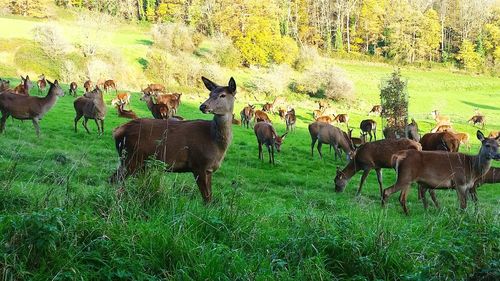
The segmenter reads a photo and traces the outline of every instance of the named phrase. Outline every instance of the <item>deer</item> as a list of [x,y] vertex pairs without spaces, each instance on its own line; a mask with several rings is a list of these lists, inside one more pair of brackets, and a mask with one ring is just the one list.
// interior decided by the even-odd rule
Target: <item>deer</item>
[[500,131],[491,131],[488,137],[491,138],[498,138],[500,135]]
[[58,97],[65,95],[57,80],[56,79],[53,83],[47,80],[50,86],[47,94],[45,97],[23,96],[14,94],[7,92],[0,94],[0,112],[2,112],[2,116],[0,120],[0,133],[4,132],[5,128],[5,124],[8,117],[11,116],[15,119],[24,120],[31,120],[35,129],[37,137],[40,137],[40,129],[39,122],[50,109],[56,104]]
[[78,96],[77,95],[77,89],[78,87],[76,82],[71,82],[69,86],[69,92],[68,94],[73,96],[74,97]]
[[91,90],[93,86],[93,84],[91,80],[88,80],[84,82],[84,86],[83,86],[85,90],[85,92],[87,92],[91,91]]
[[313,117],[316,121],[317,119],[317,118],[324,115],[325,111],[324,107],[323,109],[319,109],[313,110]]
[[126,105],[130,105],[130,100],[131,94],[127,92],[119,92],[121,93],[117,93],[115,98],[111,101],[111,105],[116,106],[116,105],[120,105],[124,106]]
[[286,130],[287,132],[291,131],[291,132],[295,131],[296,119],[295,109],[291,108],[293,109],[288,110],[285,116]]
[[325,116],[321,116],[315,119],[316,122],[320,122],[329,124],[333,123],[333,121],[335,117],[332,118],[332,116],[326,115]]
[[314,122],[308,126],[309,131],[311,138],[311,155],[313,156],[314,147],[317,140],[317,148],[320,158],[322,158],[322,154],[321,150],[322,144],[328,144],[334,148],[335,154],[335,160],[337,160],[337,157],[341,155],[341,149],[345,152],[348,159],[351,157],[355,150],[355,149],[347,134],[338,128],[326,123]]
[[370,137],[370,141],[369,139],[370,143],[374,137],[375,142],[377,140],[376,135],[376,128],[377,124],[376,121],[375,121],[371,119],[365,119],[367,120],[362,120],[360,124],[361,133],[361,137],[366,140],[367,133]]
[[119,101],[116,105],[117,110],[119,118],[120,117],[132,119],[136,119],[138,118],[136,114],[131,110],[125,110],[124,107],[125,104],[120,102]]
[[254,123],[256,124],[258,122],[263,122],[272,123],[272,122],[268,116],[264,111],[256,110],[254,114]]
[[438,124],[451,124],[451,120],[450,117],[441,115],[440,114],[438,110],[433,110],[431,113],[431,114],[433,118],[436,122]]
[[152,114],[155,119],[168,119],[170,116],[169,109],[167,105],[163,104],[155,104],[152,97],[150,93],[143,93],[143,95],[140,99],[141,101],[145,101],[148,108]]
[[21,83],[12,90],[7,90],[7,92],[20,95],[29,96],[29,93],[32,88],[33,88],[33,85],[28,75],[27,74],[25,78],[21,76]]
[[103,85],[103,87],[106,93],[108,93],[109,88],[110,89],[114,89],[116,94],[117,92],[116,84],[114,80],[106,80]]
[[473,115],[468,121],[468,123],[472,123],[474,127],[477,124],[481,124],[481,129],[484,129],[485,123],[485,116],[481,115]]
[[96,84],[97,87],[102,88],[104,87],[104,82],[105,84],[106,80],[102,78],[98,79],[98,80]]
[[104,132],[104,121],[107,111],[106,105],[105,105],[102,92],[97,85],[93,91],[85,93],[84,95],[79,97],[74,100],[74,107],[76,115],[74,119],[74,126],[75,134],[77,131],[77,124],[80,119],[84,117],[82,124],[88,134],[91,134],[87,126],[88,119],[94,119],[98,131],[98,135],[102,135]]
[[324,110],[322,111],[327,110],[325,109],[329,106],[327,101],[321,100],[317,102],[318,104],[319,110]]
[[143,90],[141,91],[145,92],[149,92],[157,94],[160,93],[165,93],[166,91],[165,86],[161,84],[150,84]]
[[265,112],[270,112],[272,111],[272,107],[274,105],[271,103],[265,103],[262,108],[262,111]]
[[155,94],[156,102],[158,104],[163,104],[167,106],[171,115],[176,114],[178,108],[180,104],[180,101],[182,94],[178,93],[173,93],[171,94]]
[[481,147],[477,155],[468,155],[460,153],[455,153],[436,151],[424,151],[406,150],[398,152],[393,157],[397,174],[397,180],[395,184],[385,189],[383,193],[383,206],[387,203],[388,197],[393,193],[401,190],[400,201],[401,205],[405,214],[410,214],[406,204],[407,195],[412,182],[416,182],[421,186],[428,189],[456,189],[461,209],[467,208],[467,193],[474,185],[478,179],[485,175],[490,168],[492,160],[500,160],[500,154],[498,153],[499,139],[485,138],[482,132],[478,130],[476,134],[477,138],[481,141]]
[[407,138],[415,141],[418,142],[420,141],[420,136],[418,132],[418,125],[416,121],[412,118],[412,122],[406,125],[405,128],[405,137]]
[[232,117],[232,124],[237,125],[241,125],[241,121],[235,118],[235,114],[233,112]]
[[244,127],[249,128],[250,123],[252,118],[253,118],[254,114],[255,105],[248,104],[248,105],[243,108],[240,113],[241,120],[243,128]]
[[469,152],[470,152],[471,147],[469,139],[470,139],[470,137],[468,133],[456,132],[450,132],[454,137],[460,141],[460,144],[462,144],[466,146]]
[[382,112],[382,106],[380,105],[374,105],[371,110],[370,110],[368,114],[369,116],[371,115],[380,116]]
[[348,114],[339,114],[336,116],[335,117],[333,121],[337,123],[337,124],[344,123],[346,124],[347,129],[349,129],[349,125],[348,124],[349,118]]
[[10,81],[8,80],[4,80],[0,78],[0,94],[5,91],[10,89]]
[[385,139],[397,139],[401,138],[405,136],[405,132],[404,129],[401,129],[397,127],[387,127],[382,130]]
[[37,84],[38,92],[41,93],[46,90],[45,89],[47,84],[47,82],[44,74],[42,73],[41,77],[40,75],[39,77],[39,81],[38,79]]
[[224,159],[227,150],[232,140],[232,127],[231,123],[236,91],[236,81],[231,77],[227,86],[221,86],[202,76],[203,85],[210,91],[209,97],[199,108],[202,113],[206,114],[210,113],[214,115],[212,121],[206,120],[178,121],[169,120],[139,119],[133,120],[115,129],[113,135],[121,164],[117,171],[111,176],[110,181],[114,183],[121,181],[126,177],[144,169],[146,160],[152,157],[165,163],[168,167],[168,171],[176,173],[191,172],[195,179],[205,204],[212,201],[212,174],[218,170]]
[[286,109],[280,107],[279,109],[278,107],[278,114],[281,120],[285,120],[286,122],[285,118],[287,111]]
[[341,170],[340,167],[337,167],[336,175],[334,181],[336,192],[343,192],[345,189],[350,179],[359,171],[363,170],[363,174],[361,178],[358,190],[356,194],[357,196],[361,194],[361,190],[368,175],[371,170],[375,169],[379,185],[380,195],[382,200],[383,191],[382,168],[393,168],[393,163],[392,156],[399,151],[411,149],[416,150],[422,150],[421,146],[418,142],[403,138],[401,139],[386,139],[362,144],[356,151],[356,152],[345,168]]
[[364,138],[352,137],[352,135],[353,129],[349,129],[348,134],[349,138],[353,145],[356,150],[360,145],[361,145],[365,143],[365,139]]
[[420,141],[423,150],[440,150],[452,152],[458,152],[460,144],[460,140],[455,137],[452,133],[448,132],[442,132],[440,133],[428,133],[423,136]]
[[254,128],[254,132],[256,136],[258,144],[259,154],[259,159],[263,160],[262,144],[267,147],[269,156],[269,163],[275,164],[274,149],[279,153],[281,150],[281,146],[288,132],[287,132],[281,136],[278,135],[272,124],[264,122],[260,122],[255,124]]
[[448,132],[452,132],[453,130],[452,125],[450,124],[438,124],[429,132],[433,133]]

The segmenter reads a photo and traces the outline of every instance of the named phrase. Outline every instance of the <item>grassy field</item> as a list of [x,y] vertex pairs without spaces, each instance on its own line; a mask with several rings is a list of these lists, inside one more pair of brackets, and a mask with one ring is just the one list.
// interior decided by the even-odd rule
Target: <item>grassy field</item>
[[[8,120],[6,131],[0,138],[0,217],[1,246],[0,275],[3,280],[97,280],[148,280],[165,279],[188,280],[391,280],[496,280],[500,279],[499,230],[499,184],[484,186],[477,191],[480,201],[478,209],[471,204],[464,213],[458,209],[455,191],[437,191],[442,207],[425,210],[417,199],[415,185],[409,198],[410,217],[403,214],[396,195],[392,196],[386,209],[381,207],[375,173],[369,176],[361,196],[355,196],[360,175],[355,176],[344,193],[334,193],[333,180],[337,166],[346,165],[345,160],[334,161],[333,156],[324,149],[325,158],[311,157],[307,124],[312,121],[311,111],[316,108],[315,101],[295,94],[289,96],[287,102],[296,107],[298,115],[297,131],[287,137],[274,166],[258,160],[256,140],[252,130],[233,125],[234,138],[222,166],[213,177],[214,204],[204,206],[191,174],[163,174],[159,163],[152,163],[148,174],[129,179],[122,193],[106,182],[119,163],[111,134],[113,128],[127,121],[119,118],[113,108],[108,108],[104,136],[97,137],[95,124],[90,121],[91,134],[86,134],[79,123],[78,134],[73,131],[73,97],[63,96],[41,122],[42,135],[37,139],[30,121]],[[478,151],[479,141],[473,138],[476,128],[466,123],[476,107],[488,117],[485,132],[500,129],[500,79],[486,76],[471,76],[446,70],[429,70],[402,68],[403,75],[409,79],[410,113],[418,120],[422,133],[429,131],[433,124],[429,114],[434,108],[451,117],[456,129],[471,134],[472,154]],[[339,111],[350,113],[352,126],[356,128],[373,104],[377,105],[380,79],[389,75],[394,67],[383,64],[333,60],[328,63],[342,67],[355,83],[357,99],[352,108],[347,104],[331,104]],[[208,91],[184,93],[179,114],[189,119],[210,119],[197,109]],[[109,42],[131,49],[129,58],[143,57],[144,53],[133,46],[150,38],[138,28],[129,34],[122,32]],[[236,115],[247,102],[261,105],[265,100],[256,101],[242,88],[237,95]],[[240,86],[258,70],[237,69],[224,76],[234,76]],[[135,91],[131,107],[139,116],[150,117],[149,112]],[[384,187],[395,182],[394,171],[384,170]],[[282,134],[286,128],[277,116],[272,116],[277,131]],[[14,27],[12,19],[0,19],[0,27]],[[19,33],[9,29],[0,37],[17,38]],[[36,23],[24,19],[20,27]],[[132,58],[130,67],[137,67],[138,62]],[[114,95],[108,94],[105,98],[108,103]],[[14,85],[19,81],[8,75]]]

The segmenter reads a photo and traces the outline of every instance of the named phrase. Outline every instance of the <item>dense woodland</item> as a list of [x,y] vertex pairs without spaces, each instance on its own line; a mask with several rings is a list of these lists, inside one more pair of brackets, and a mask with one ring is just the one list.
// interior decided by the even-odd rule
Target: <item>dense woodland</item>
[[[242,64],[266,66],[273,63],[293,63],[302,46],[314,46],[328,55],[365,59],[381,59],[408,64],[428,64],[432,62],[451,63],[470,71],[478,72],[498,69],[500,62],[500,2],[493,0],[275,0],[270,1],[250,0],[55,0],[58,6],[81,8],[102,12],[131,21],[164,22],[182,23],[207,36],[222,34],[230,38],[242,57]],[[20,1],[6,1],[7,12],[29,16],[44,16],[43,0],[24,0]]]

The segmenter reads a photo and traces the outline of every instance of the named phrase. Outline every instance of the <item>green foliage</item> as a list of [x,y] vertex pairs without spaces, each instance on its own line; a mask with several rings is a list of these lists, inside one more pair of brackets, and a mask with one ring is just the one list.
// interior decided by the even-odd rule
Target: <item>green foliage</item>
[[297,58],[299,53],[299,49],[296,42],[292,38],[288,37],[282,37],[275,41],[275,45],[272,50],[272,59],[274,63],[280,64],[284,64],[293,65]]
[[481,57],[475,50],[474,46],[472,42],[468,40],[464,40],[462,43],[460,50],[456,57],[460,64],[463,68],[469,71],[477,71],[480,67],[483,61]]
[[316,65],[319,64],[321,58],[316,48],[309,46],[305,45],[300,48],[299,54],[294,66],[296,70],[300,71],[304,71],[306,69]]
[[69,47],[69,45],[58,26],[56,25],[45,24],[37,26],[33,29],[33,35],[34,41],[38,43],[42,48],[47,56],[54,58],[60,57],[66,53]]
[[355,95],[353,82],[348,78],[346,73],[340,67],[328,67],[326,68],[313,68],[305,71],[297,81],[293,85],[294,90],[298,91],[298,92],[307,94],[314,97],[330,99],[334,101],[348,101],[354,99]]
[[407,82],[401,75],[399,68],[392,73],[390,78],[384,81],[382,81],[380,95],[381,105],[383,110],[381,117],[385,119],[385,128],[392,128],[401,132],[408,123],[408,105]]
[[220,66],[232,68],[236,67],[241,66],[242,62],[242,58],[240,52],[235,47],[229,38],[222,36],[220,36],[215,38],[216,44],[213,50],[213,56],[215,56],[215,60]]
[[195,34],[194,30],[182,24],[178,23],[165,23],[163,24],[157,24],[153,26],[152,31],[153,40],[156,47],[161,48],[169,52],[174,54],[180,52],[190,52],[194,51],[196,47],[198,42],[194,41]]
[[46,11],[44,5],[43,5],[41,0],[9,0],[9,2],[8,7],[13,14],[21,15],[23,16],[40,17],[38,18],[46,17]]

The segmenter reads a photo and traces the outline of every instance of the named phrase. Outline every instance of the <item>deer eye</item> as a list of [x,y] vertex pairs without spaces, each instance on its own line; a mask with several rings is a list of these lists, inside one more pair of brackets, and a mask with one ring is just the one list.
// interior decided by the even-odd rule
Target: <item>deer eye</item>
[[227,96],[224,94],[222,94],[218,97],[221,98],[225,98]]

